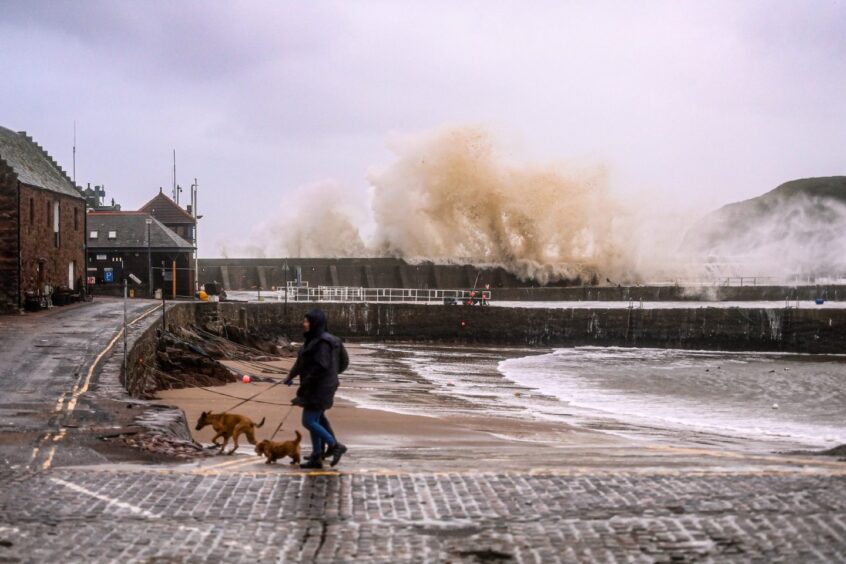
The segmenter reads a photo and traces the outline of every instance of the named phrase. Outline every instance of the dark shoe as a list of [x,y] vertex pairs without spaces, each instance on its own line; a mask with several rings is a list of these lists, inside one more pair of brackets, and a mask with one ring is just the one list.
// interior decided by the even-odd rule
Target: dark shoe
[[323,467],[321,460],[318,458],[309,458],[304,462],[300,464],[300,469],[322,469]]
[[328,459],[332,457],[332,449],[327,444],[322,454],[321,458],[324,460]]
[[333,467],[337,465],[341,458],[347,451],[347,447],[342,444],[338,442],[330,449],[329,454],[331,454],[332,458],[330,465]]

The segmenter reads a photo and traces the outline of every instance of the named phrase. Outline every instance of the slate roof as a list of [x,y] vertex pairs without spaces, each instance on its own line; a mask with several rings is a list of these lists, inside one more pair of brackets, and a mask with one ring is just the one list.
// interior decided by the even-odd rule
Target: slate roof
[[68,196],[82,198],[81,194],[66,173],[44,149],[23,132],[16,132],[0,126],[0,158],[12,168],[22,183]]
[[149,214],[165,224],[194,224],[195,220],[190,214],[170,198],[160,191],[156,196],[138,210]]
[[[90,212],[87,217],[87,242],[89,250],[114,249],[147,249],[147,227],[146,220],[150,215],[140,212]],[[171,250],[192,251],[194,247],[154,217],[150,226],[150,248],[157,250]],[[108,231],[116,231],[116,239],[108,239]],[[90,236],[90,231],[98,231],[98,237],[94,240]]]

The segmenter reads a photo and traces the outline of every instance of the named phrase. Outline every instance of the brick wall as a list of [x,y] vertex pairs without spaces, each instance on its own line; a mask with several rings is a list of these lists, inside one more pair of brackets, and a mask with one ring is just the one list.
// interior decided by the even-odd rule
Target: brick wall
[[10,313],[18,310],[18,221],[17,196],[17,175],[0,159],[0,313]]
[[[74,261],[75,265],[74,285],[79,289],[77,280],[81,277],[84,283],[85,269],[85,255],[84,251],[85,231],[85,204],[83,200],[35,188],[22,184],[20,198],[21,242],[21,295],[29,291],[37,291],[39,285],[38,274],[38,264],[42,262],[43,273],[41,283],[50,285],[56,288],[69,285],[69,264]],[[55,243],[54,222],[54,201],[59,203],[59,237],[58,248]]]

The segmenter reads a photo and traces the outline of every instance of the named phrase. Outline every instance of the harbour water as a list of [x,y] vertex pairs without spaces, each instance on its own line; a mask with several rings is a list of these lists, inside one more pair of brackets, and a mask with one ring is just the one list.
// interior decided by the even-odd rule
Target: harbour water
[[433,416],[441,414],[486,415],[553,421],[651,440],[705,444],[764,451],[832,447],[846,442],[846,356],[727,352],[605,347],[582,347],[558,349],[494,348],[393,344],[364,345],[349,372],[345,374],[341,393],[365,407]]

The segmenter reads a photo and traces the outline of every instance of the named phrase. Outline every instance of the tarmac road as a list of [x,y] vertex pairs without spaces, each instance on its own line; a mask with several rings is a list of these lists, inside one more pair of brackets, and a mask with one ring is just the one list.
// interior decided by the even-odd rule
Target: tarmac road
[[[97,376],[101,354],[112,344],[120,351],[123,320],[123,300],[103,298],[90,303],[77,304],[34,314],[0,317],[0,470],[46,469],[58,460],[68,463],[89,463],[104,459],[83,436],[119,426],[106,398],[108,390],[100,389]],[[131,299],[128,303],[127,313],[129,321],[158,308],[157,302]],[[71,434],[80,440],[66,440]]]

